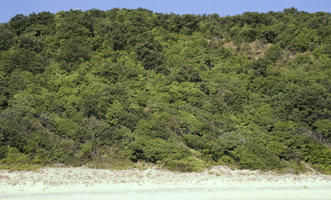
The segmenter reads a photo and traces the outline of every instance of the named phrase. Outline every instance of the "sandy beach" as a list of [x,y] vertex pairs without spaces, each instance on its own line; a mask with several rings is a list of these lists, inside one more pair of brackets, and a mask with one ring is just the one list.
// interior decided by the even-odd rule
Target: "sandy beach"
[[293,174],[278,175],[274,173],[244,170],[232,170],[222,166],[218,166],[203,172],[195,173],[179,173],[156,169],[151,168],[143,170],[134,169],[128,170],[113,170],[81,168],[44,168],[37,171],[16,171],[10,172],[6,170],[0,170],[0,200],[96,200],[116,200],[120,199],[133,200],[186,200],[263,200],[331,200],[331,176],[314,173],[297,175]]

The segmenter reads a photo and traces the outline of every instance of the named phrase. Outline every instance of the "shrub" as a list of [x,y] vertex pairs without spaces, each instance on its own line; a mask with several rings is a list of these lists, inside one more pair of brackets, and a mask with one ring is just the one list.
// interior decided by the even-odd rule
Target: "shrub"
[[206,167],[206,164],[201,160],[193,156],[187,156],[183,158],[179,159],[175,158],[177,156],[172,157],[171,155],[170,157],[166,159],[161,162],[165,167],[171,170],[184,172],[188,172],[201,171]]
[[189,150],[185,145],[179,143],[177,144],[159,138],[153,139],[142,137],[137,139],[134,143],[130,144],[128,148],[130,152],[130,159],[135,162],[140,161],[144,161],[159,164],[171,170],[188,171],[199,171],[204,168],[204,162],[195,157]]
[[13,147],[8,147],[7,157],[1,160],[1,168],[15,170],[29,170],[37,168],[37,166],[31,164],[30,159],[28,156],[20,152],[19,151],[19,150]]

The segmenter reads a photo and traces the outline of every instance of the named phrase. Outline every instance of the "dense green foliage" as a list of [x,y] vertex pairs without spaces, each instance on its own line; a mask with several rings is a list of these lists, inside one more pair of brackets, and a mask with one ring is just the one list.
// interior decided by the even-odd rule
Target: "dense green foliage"
[[197,171],[211,164],[224,164],[234,167],[249,169],[276,170],[292,169],[296,171],[302,171],[304,162],[325,173],[331,173],[331,14],[322,12],[314,13],[301,12],[291,8],[281,12],[255,13],[251,12],[222,18],[217,15],[183,15],[154,13],[144,9],[129,10],[125,9],[113,9],[108,11],[90,10],[85,12],[74,10],[54,14],[43,12],[27,16],[17,15],[8,22],[0,25],[0,159],[2,168],[25,168],[29,166],[62,163],[70,165],[87,165],[116,166],[139,162],[155,163],[174,170]]

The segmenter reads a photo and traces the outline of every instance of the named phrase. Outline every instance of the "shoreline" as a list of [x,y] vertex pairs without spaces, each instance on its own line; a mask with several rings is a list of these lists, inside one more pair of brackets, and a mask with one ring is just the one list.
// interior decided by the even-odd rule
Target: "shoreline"
[[194,200],[203,199],[257,199],[305,199],[310,200],[314,199],[318,200],[331,199],[331,176],[313,173],[309,174],[285,174],[281,175],[270,172],[263,172],[247,170],[232,170],[226,167],[218,166],[202,172],[182,173],[156,169],[151,168],[142,170],[137,169],[121,170],[92,169],[83,167],[73,168],[43,168],[36,171],[16,171],[0,170],[0,200],[5,199],[47,200],[56,198],[70,200],[83,199],[81,200],[96,199],[130,199],[134,200],[147,199],[190,199]]

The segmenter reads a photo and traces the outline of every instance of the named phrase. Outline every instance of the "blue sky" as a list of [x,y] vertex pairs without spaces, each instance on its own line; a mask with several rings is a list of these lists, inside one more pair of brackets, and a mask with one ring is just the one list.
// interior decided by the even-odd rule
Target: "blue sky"
[[17,14],[29,14],[33,12],[49,11],[53,13],[63,10],[77,9],[86,10],[94,8],[105,10],[116,8],[146,8],[155,12],[170,13],[172,12],[182,14],[186,13],[201,14],[208,14],[217,13],[221,16],[240,14],[247,11],[267,12],[270,11],[281,11],[285,8],[294,7],[301,11],[313,12],[320,11],[331,12],[331,0],[0,0],[0,23],[9,21],[11,17],[15,16]]

